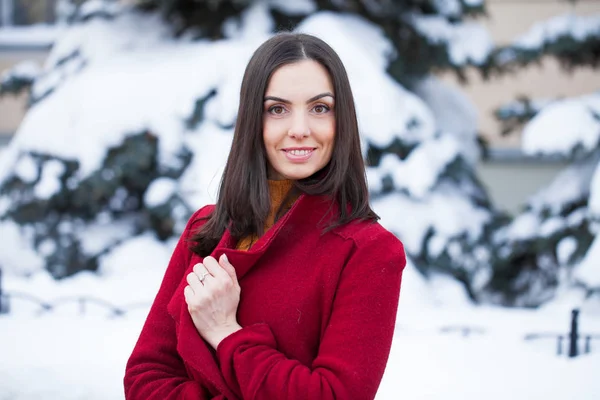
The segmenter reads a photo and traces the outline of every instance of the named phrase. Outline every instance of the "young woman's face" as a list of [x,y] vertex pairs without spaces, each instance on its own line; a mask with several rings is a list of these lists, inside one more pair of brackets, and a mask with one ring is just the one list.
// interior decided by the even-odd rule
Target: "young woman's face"
[[312,60],[304,60],[299,62],[282,66],[274,72],[268,84],[264,100],[263,137],[267,155],[269,172],[269,179],[277,180],[286,179],[297,180],[309,177],[324,167],[331,159],[335,137],[334,94],[332,83],[327,70],[320,64]]

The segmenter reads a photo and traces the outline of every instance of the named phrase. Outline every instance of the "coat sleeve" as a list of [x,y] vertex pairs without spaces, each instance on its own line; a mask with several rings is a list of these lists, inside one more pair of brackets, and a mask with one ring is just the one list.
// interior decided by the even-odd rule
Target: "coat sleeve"
[[225,338],[217,348],[217,355],[223,375],[231,388],[237,391],[239,396],[245,400],[264,399],[315,399],[360,400],[373,399],[378,389],[389,356],[396,318],[402,273],[406,260],[402,244],[389,232],[385,231],[360,243],[355,242],[354,250],[341,275],[336,292],[329,322],[323,334],[317,356],[311,366],[302,365],[299,361],[288,358],[278,350],[277,342],[269,326],[263,323],[247,326]]
[[160,288],[151,308],[138,340],[127,363],[124,379],[125,399],[130,400],[158,400],[189,399],[199,400],[210,399],[207,391],[197,382],[189,378],[182,360],[177,351],[177,344],[175,326],[175,322],[167,310],[167,305],[182,279],[187,266],[191,258],[191,252],[188,248],[187,240],[190,235],[191,225],[204,211],[206,207],[193,214],[175,249],[168,266]]

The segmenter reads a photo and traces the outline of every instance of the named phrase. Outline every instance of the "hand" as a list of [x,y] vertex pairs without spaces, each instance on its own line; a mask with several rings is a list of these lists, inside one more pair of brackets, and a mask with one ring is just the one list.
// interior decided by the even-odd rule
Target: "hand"
[[222,255],[218,261],[214,258],[209,256],[204,258],[203,262],[195,265],[192,272],[188,274],[186,279],[188,283],[184,290],[185,301],[188,305],[188,310],[195,326],[201,336],[215,349],[223,339],[242,327],[237,323],[236,315],[241,291],[234,268],[229,262],[226,255]]

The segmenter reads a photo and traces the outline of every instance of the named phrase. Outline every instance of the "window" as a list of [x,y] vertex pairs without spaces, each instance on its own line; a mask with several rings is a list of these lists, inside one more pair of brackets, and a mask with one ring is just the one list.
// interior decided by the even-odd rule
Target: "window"
[[62,0],[0,0],[0,27],[15,26],[24,26],[38,24],[53,24],[56,19],[56,5]]

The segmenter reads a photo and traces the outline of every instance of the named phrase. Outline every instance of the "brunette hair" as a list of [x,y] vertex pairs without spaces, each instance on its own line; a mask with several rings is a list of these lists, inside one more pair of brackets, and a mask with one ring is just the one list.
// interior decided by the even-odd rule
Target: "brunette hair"
[[267,177],[267,158],[263,138],[263,107],[264,97],[271,75],[282,66],[305,60],[313,60],[321,64],[328,72],[333,85],[335,100],[335,137],[331,160],[322,170],[307,178],[294,182],[294,190],[309,195],[326,195],[337,201],[339,214],[326,229],[330,229],[358,219],[375,221],[379,218],[370,207],[364,162],[361,154],[359,133],[354,102],[347,73],[339,57],[331,47],[322,40],[311,35],[285,32],[276,35],[265,42],[256,50],[246,68],[241,86],[239,106],[232,145],[220,184],[219,193],[215,209],[201,229],[191,237],[193,252],[205,257],[214,250],[227,227],[233,236],[239,238],[254,234],[261,235],[270,209],[270,200]]

